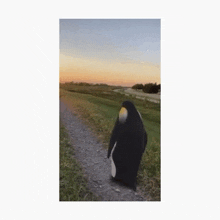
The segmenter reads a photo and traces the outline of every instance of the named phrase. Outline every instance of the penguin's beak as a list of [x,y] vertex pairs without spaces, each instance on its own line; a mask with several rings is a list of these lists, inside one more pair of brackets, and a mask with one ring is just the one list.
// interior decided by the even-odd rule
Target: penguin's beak
[[120,123],[124,123],[126,121],[128,114],[128,112],[126,108],[122,107],[119,113],[119,121]]

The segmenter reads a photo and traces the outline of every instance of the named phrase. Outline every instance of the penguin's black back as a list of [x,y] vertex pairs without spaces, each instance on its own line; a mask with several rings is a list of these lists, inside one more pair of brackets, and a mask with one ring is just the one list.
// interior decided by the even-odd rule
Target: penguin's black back
[[115,165],[117,169],[116,179],[123,180],[127,185],[132,186],[135,181],[137,174],[139,165],[141,160],[143,144],[141,138],[135,134],[127,133],[126,133],[120,137],[117,142],[117,145],[114,151],[112,156],[114,160]]
[[145,130],[143,124],[142,120],[138,112],[133,104],[129,101],[122,102],[122,107],[126,108],[128,112],[128,115],[125,123],[120,123],[118,117],[117,119],[111,136],[109,149],[108,154],[108,158],[110,154],[113,146],[117,141],[116,146],[112,155],[117,170],[115,178],[136,189],[136,178],[139,166],[143,152],[144,152],[147,141],[147,135]]

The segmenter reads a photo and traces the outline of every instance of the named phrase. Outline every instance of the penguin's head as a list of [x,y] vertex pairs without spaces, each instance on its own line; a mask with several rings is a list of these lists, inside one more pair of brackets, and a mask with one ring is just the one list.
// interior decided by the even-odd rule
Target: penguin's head
[[119,121],[120,123],[124,123],[126,121],[128,114],[128,112],[126,108],[124,107],[122,107],[119,113]]
[[129,114],[130,114],[136,111],[136,109],[134,105],[131,101],[124,101],[122,104],[121,111],[120,109],[119,116],[119,122],[121,123],[125,123],[127,119],[128,115]]

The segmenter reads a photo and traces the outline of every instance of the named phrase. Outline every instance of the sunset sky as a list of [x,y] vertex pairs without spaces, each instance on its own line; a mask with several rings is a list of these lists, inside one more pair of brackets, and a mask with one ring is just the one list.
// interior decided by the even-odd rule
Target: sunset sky
[[67,82],[71,81],[78,82],[101,83],[106,83],[112,85],[132,86],[137,83],[141,83],[145,84],[151,82],[160,84],[160,41],[161,37],[160,32],[160,19],[60,19],[60,82]]

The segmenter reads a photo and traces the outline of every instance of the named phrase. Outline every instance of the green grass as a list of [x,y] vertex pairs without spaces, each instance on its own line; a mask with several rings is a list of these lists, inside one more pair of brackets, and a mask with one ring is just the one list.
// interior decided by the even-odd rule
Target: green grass
[[80,166],[74,158],[74,150],[72,146],[70,145],[70,141],[67,133],[64,127],[61,124],[60,129],[60,201],[97,201],[98,199],[97,197],[90,192],[87,186],[87,181],[85,177],[83,175],[82,170]]
[[120,109],[121,104],[123,101],[128,99],[134,102],[135,106],[140,112],[142,116],[144,125],[148,135],[148,140],[147,149],[143,155],[140,167],[138,174],[137,183],[145,193],[149,193],[155,202],[160,200],[160,104],[150,102],[146,100],[139,100],[134,97],[128,96],[114,92],[115,87],[111,86],[81,86],[65,84],[60,86],[60,96],[62,99],[69,107],[74,109],[74,112],[77,112],[80,117],[86,121],[91,129],[103,143],[104,148],[108,148],[109,141],[111,133]]

